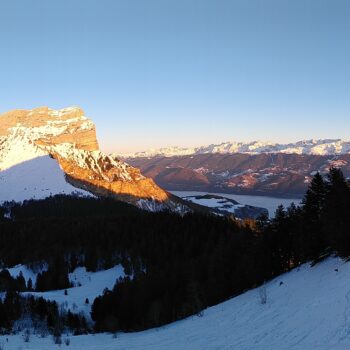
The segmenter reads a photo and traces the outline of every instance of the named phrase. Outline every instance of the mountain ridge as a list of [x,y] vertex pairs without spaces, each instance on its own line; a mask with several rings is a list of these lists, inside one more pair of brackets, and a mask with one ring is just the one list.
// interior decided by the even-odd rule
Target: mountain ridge
[[350,153],[350,141],[345,141],[341,139],[311,139],[309,140],[304,140],[293,143],[277,143],[266,141],[258,141],[244,142],[230,141],[217,144],[211,144],[206,146],[202,146],[189,148],[176,146],[172,147],[167,147],[156,149],[151,149],[140,152],[119,154],[117,155],[123,158],[160,157],[168,157],[207,154],[231,154],[240,153],[253,155],[267,153],[281,153],[288,154],[311,155],[341,155]]
[[[174,208],[178,205],[168,193],[155,184],[153,180],[142,175],[138,169],[115,157],[107,155],[100,151],[96,136],[96,129],[92,120],[86,117],[82,109],[78,107],[70,107],[58,110],[54,110],[47,107],[41,107],[30,110],[13,110],[0,115],[0,180],[3,184],[9,183],[4,176],[4,172],[20,164],[31,165],[28,169],[20,168],[25,172],[29,169],[38,178],[38,169],[34,169],[33,160],[50,156],[58,162],[56,167],[52,164],[55,173],[61,181],[60,170],[65,178],[77,191],[81,189],[95,195],[111,196],[141,207],[145,207],[145,201],[156,202],[159,208],[168,207]],[[45,192],[45,185],[51,181],[43,178],[42,185],[39,191]],[[23,197],[30,196],[36,188],[32,181],[32,192],[28,191]],[[24,186],[22,193],[25,189],[25,178],[23,183],[16,182],[18,186]],[[36,165],[49,164],[45,162],[36,162]],[[13,200],[8,192],[9,197],[0,200]],[[70,188],[65,186],[63,193]],[[5,174],[15,174],[10,171]],[[50,194],[57,194],[57,190]],[[48,178],[51,174],[46,174]]]
[[238,153],[234,154],[215,154],[205,154],[165,157],[148,157],[126,158],[127,162],[141,169],[142,173],[152,178],[161,186],[170,191],[195,191],[217,193],[256,195],[265,195],[274,197],[299,198],[303,196],[313,176],[317,172],[326,175],[331,167],[341,168],[345,176],[350,178],[350,154],[340,155],[305,155],[280,153],[272,154],[264,153],[255,155]]

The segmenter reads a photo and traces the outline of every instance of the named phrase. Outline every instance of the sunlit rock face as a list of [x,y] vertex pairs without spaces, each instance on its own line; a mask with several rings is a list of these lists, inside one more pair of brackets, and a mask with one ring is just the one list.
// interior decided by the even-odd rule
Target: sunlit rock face
[[53,110],[46,107],[42,107],[31,110],[14,110],[1,115],[0,128],[0,136],[21,135],[29,139],[37,145],[52,145],[66,143],[72,144],[78,149],[90,151],[98,150],[98,143],[96,137],[96,132],[94,123],[84,116],[83,110],[77,107],[72,107],[59,110]]
[[[176,207],[175,203],[170,199],[168,193],[155,184],[152,179],[144,177],[137,168],[131,166],[115,157],[107,155],[99,150],[94,123],[84,115],[83,110],[77,107],[71,107],[59,110],[54,110],[47,107],[42,107],[31,110],[13,110],[0,116],[0,172],[40,157],[49,156],[55,159],[63,172],[67,181],[76,188],[83,189],[93,194],[101,196],[111,196],[139,206],[153,208]],[[148,206],[147,201],[153,202]]]

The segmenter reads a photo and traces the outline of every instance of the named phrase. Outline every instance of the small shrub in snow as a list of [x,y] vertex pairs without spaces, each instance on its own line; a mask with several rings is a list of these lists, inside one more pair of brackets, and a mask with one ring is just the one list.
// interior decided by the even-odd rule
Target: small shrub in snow
[[46,338],[49,333],[49,332],[47,328],[46,324],[42,323],[38,326],[38,334],[39,334],[41,338]]
[[22,317],[14,322],[13,327],[13,331],[17,332],[21,332],[25,330],[32,329],[34,328],[33,321],[28,313],[25,313]]
[[61,302],[60,309],[60,313],[62,314],[66,313],[66,312],[68,308],[68,302],[66,301],[62,303]]
[[267,295],[266,286],[264,285],[260,287],[258,291],[259,299],[260,303],[263,305],[267,303]]
[[30,340],[30,330],[28,329],[26,329],[23,335],[23,338],[24,342],[28,343]]
[[60,335],[53,335],[53,338],[54,344],[59,345],[63,344],[62,343],[62,339]]
[[65,345],[68,346],[70,345],[70,338],[66,338],[64,341]]

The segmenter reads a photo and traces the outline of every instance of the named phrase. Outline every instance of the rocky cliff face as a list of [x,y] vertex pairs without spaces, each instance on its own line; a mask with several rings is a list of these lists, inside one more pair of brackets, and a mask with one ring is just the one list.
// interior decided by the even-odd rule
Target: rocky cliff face
[[70,143],[78,149],[92,151],[99,149],[96,137],[96,131],[93,122],[85,117],[82,109],[75,107],[68,108],[60,110],[53,110],[46,107],[42,107],[31,110],[14,110],[6,113],[0,116],[0,136],[7,136],[16,133],[25,135],[38,146],[42,146],[66,143]]
[[175,209],[180,205],[170,198],[169,194],[154,183],[152,179],[144,177],[139,170],[116,158],[105,154],[100,151],[96,137],[96,132],[94,123],[84,116],[84,112],[80,108],[74,107],[57,110],[53,110],[46,107],[31,110],[16,110],[8,112],[0,116],[0,172],[39,157],[50,156],[56,160],[66,176],[66,180],[75,187],[86,190],[95,195],[111,196],[145,208],[152,209],[168,207]]

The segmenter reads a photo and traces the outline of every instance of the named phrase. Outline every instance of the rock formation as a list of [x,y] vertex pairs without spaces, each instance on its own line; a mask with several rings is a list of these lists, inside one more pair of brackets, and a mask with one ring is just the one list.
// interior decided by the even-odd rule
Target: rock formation
[[173,209],[182,204],[175,203],[172,196],[155,184],[152,179],[144,177],[137,168],[131,166],[115,157],[107,155],[100,151],[96,137],[96,131],[94,123],[84,116],[83,110],[77,107],[72,107],[59,110],[54,110],[47,107],[43,107],[30,110],[13,110],[0,116],[0,171],[10,168],[20,163],[39,157],[48,155],[57,160],[69,183],[76,187],[86,190],[95,195],[102,196],[111,196],[142,207],[155,209],[155,202],[159,208],[169,207]]

